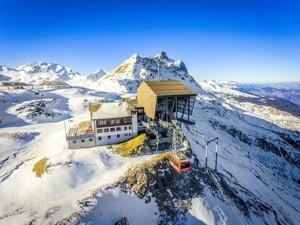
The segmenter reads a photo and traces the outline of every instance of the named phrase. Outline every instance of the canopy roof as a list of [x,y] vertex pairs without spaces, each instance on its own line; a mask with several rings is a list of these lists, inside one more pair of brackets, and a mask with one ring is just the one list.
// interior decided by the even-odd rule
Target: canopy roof
[[153,91],[156,96],[160,96],[179,95],[195,95],[197,94],[180,82],[175,80],[165,80],[163,81],[144,81],[145,84]]

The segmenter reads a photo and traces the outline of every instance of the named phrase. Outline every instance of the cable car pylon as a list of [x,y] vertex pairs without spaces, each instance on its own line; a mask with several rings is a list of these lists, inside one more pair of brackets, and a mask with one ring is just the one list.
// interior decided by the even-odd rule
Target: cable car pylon
[[195,139],[198,140],[202,142],[205,146],[205,166],[207,169],[208,165],[208,145],[213,142],[217,143],[216,144],[215,153],[215,170],[217,170],[217,165],[218,147],[219,139],[220,138],[216,137],[210,140],[206,141],[203,134],[199,133],[196,129],[195,126],[191,125],[186,125],[186,127],[193,136],[197,138]]

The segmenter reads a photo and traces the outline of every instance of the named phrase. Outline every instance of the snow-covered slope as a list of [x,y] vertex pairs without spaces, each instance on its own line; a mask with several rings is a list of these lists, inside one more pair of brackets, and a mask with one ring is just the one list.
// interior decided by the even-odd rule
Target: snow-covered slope
[[[128,218],[130,225],[145,224],[300,224],[300,120],[291,105],[278,105],[278,101],[241,92],[226,83],[221,84],[213,81],[196,83],[182,62],[169,59],[163,52],[153,58],[134,55],[117,68],[103,76],[99,74],[91,77],[95,80],[91,84],[77,82],[74,88],[51,91],[0,91],[0,144],[0,224],[112,224],[124,216]],[[134,93],[143,80],[157,80],[158,63],[162,79],[179,79],[194,90],[197,94],[193,118],[197,121],[195,126],[182,125],[182,129],[191,146],[193,168],[190,173],[180,175],[173,171],[165,160],[161,165],[153,165],[152,172],[141,166],[158,156],[147,155],[128,158],[120,156],[104,147],[74,150],[68,150],[65,140],[65,128],[79,120],[89,119],[88,102],[103,99],[113,100],[120,99],[123,94]],[[214,171],[215,159],[215,146],[210,144],[208,155],[208,169],[205,168],[205,147],[198,136],[206,140],[219,137],[218,171]],[[33,170],[35,164],[46,159],[46,170],[39,178]],[[134,167],[141,168],[137,183],[121,183],[135,172]],[[30,75],[29,68],[24,68],[24,80],[30,80],[34,74],[42,74],[38,70]],[[0,74],[13,74],[15,70],[2,67]],[[135,196],[140,196],[137,190],[142,190],[145,195],[142,199]],[[31,109],[42,113],[33,116]],[[89,89],[85,85],[94,85]],[[55,116],[46,117],[47,113]],[[123,186],[116,185],[119,181]],[[124,194],[120,189],[129,193]],[[70,77],[70,82],[75,79]]]
[[[271,224],[281,223],[286,224],[295,224],[299,223],[299,194],[300,138],[300,122],[299,118],[287,112],[271,113],[268,110],[273,107],[263,106],[257,102],[253,102],[253,97],[264,102],[264,100],[256,96],[250,95],[213,82],[200,82],[201,87],[216,96],[209,100],[199,101],[195,108],[197,117],[196,131],[205,135],[208,139],[218,136],[220,141],[220,155],[218,163],[219,172],[216,176],[228,182],[227,185],[233,189],[235,193],[241,200],[240,204],[245,206],[251,215],[242,218],[245,224],[258,224],[262,223]],[[193,136],[191,142],[192,148],[197,149],[197,139]],[[204,152],[194,151],[198,154],[200,159],[204,159]],[[211,151],[211,167],[213,167],[213,159],[214,155]],[[191,133],[196,132],[191,129]],[[253,214],[257,214],[257,219]],[[239,208],[239,204],[235,205]]]
[[67,82],[73,86],[79,86],[88,88],[96,90],[101,90],[101,88],[99,88],[99,80],[107,74],[107,72],[101,69],[98,70],[86,76],[80,75],[82,76],[76,76],[74,77],[70,80]]
[[107,74],[107,72],[101,69],[98,69],[96,72],[92,73],[87,76],[87,79],[92,81],[96,81],[98,80]]
[[[116,181],[127,169],[130,165],[142,162],[151,156],[145,156],[129,159],[124,158],[113,153],[105,147],[101,147],[71,151],[67,149],[65,138],[65,129],[77,121],[89,119],[88,102],[103,99],[114,100],[119,97],[109,93],[91,91],[84,88],[71,88],[52,91],[6,91],[0,92],[0,99],[2,106],[0,110],[1,125],[0,136],[1,147],[0,154],[0,224],[52,224],[67,218],[69,222],[78,216],[82,207],[86,207],[81,201],[90,198],[102,188]],[[48,160],[45,173],[38,177],[33,170],[35,164],[44,158]],[[57,117],[48,116],[50,112],[60,113]],[[74,116],[74,121],[64,120]],[[38,111],[36,116],[31,115]]]
[[300,118],[300,106],[292,103],[284,99],[280,98],[274,98],[262,97],[249,93],[245,93],[238,90],[230,85],[214,81],[210,81],[206,82],[199,82],[200,86],[207,91],[211,92],[221,98],[222,98],[222,101],[228,103],[248,112],[250,112],[257,117],[262,118],[281,127],[293,130],[300,132],[300,120],[296,120]]

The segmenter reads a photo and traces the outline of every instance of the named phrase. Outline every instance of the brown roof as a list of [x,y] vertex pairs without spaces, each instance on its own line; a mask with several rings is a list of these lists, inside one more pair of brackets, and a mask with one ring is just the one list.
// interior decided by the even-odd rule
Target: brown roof
[[156,96],[179,95],[196,95],[196,93],[194,92],[182,83],[178,81],[172,80],[165,80],[163,81],[144,81],[147,86],[153,91]]
[[84,135],[93,134],[94,132],[92,128],[92,124],[91,121],[84,121],[82,122],[81,122],[73,127],[69,129],[68,134],[68,136],[73,136]]
[[45,81],[41,84],[44,85],[69,85],[69,84],[63,81]]
[[30,86],[30,84],[27,84],[23,82],[2,82],[2,85],[5,86]]

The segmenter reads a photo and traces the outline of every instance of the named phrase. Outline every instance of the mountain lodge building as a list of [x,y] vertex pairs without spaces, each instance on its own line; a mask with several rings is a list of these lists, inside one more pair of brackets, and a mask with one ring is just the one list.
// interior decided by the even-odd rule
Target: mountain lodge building
[[69,129],[67,136],[68,146],[71,149],[92,147],[99,146],[110,145],[115,144],[126,141],[133,138],[137,136],[138,134],[137,111],[132,109],[127,102],[114,102],[108,103],[105,102],[101,103],[89,103],[90,121],[83,122]]
[[16,90],[20,89],[33,88],[33,85],[31,84],[27,84],[23,82],[16,82],[8,81],[6,82],[1,82],[0,86],[4,87],[2,88],[7,88],[7,90]]
[[114,102],[110,103],[98,103],[90,104],[89,110],[90,110],[91,119],[95,132],[96,142],[96,146],[105,145],[109,145],[118,143],[126,141],[132,138],[137,136],[138,132],[137,113],[135,110],[130,110],[128,102]]
[[63,88],[67,88],[71,86],[67,83],[63,81],[45,81],[40,85],[42,85],[44,90],[58,89]]

